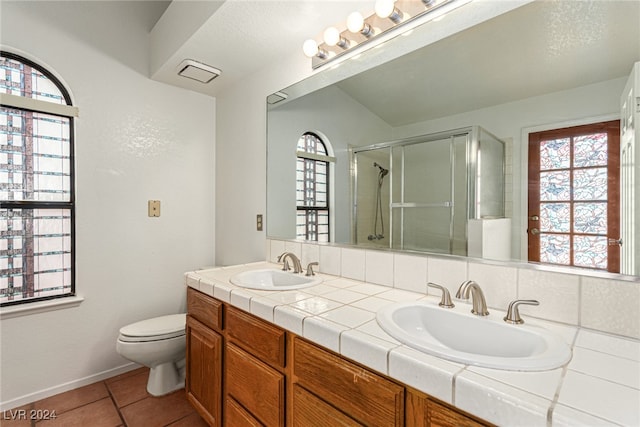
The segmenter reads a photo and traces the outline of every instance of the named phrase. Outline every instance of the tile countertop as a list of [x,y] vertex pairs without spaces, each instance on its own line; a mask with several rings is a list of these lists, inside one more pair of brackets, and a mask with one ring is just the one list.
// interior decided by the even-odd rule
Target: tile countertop
[[[413,292],[322,274],[323,283],[305,289],[285,291],[263,291],[241,288],[230,283],[228,278],[242,271],[265,268],[281,268],[276,264],[261,262],[185,273],[186,285],[246,311],[399,381],[497,425],[521,426],[580,426],[607,425],[640,426],[640,341],[595,332],[561,324],[526,318],[527,323],[540,325],[556,332],[572,346],[573,356],[568,365],[554,370],[539,372],[514,372],[463,365],[417,351],[398,342],[379,327],[375,319],[376,311],[384,305],[400,301],[423,300],[438,304],[439,298]],[[491,316],[504,316],[504,312],[493,310]]]

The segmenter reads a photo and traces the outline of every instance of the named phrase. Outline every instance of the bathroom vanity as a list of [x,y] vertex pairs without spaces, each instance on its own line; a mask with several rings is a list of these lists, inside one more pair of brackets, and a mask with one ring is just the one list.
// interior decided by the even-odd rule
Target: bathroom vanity
[[[638,425],[640,421],[640,388],[637,374],[640,370],[640,344],[638,340],[531,317],[525,314],[525,324],[512,327],[530,329],[541,328],[557,334],[570,347],[573,357],[557,368],[531,372],[486,368],[471,362],[455,361],[418,350],[393,338],[378,324],[377,315],[397,303],[411,301],[432,306],[447,313],[471,311],[471,304],[456,300],[453,311],[438,307],[440,294],[431,295],[328,274],[317,274],[321,281],[309,287],[278,291],[245,288],[233,282],[242,274],[254,279],[263,278],[265,271],[281,269],[282,265],[266,262],[194,271],[185,274],[188,295],[186,391],[190,401],[210,425],[326,425],[329,419],[332,425],[525,425],[529,426],[616,425]],[[502,321],[507,309],[491,305],[495,295],[488,300],[490,314],[477,321]],[[287,272],[300,282],[305,275]]]
[[190,287],[188,291],[186,392],[189,400],[211,426],[285,426],[341,425],[400,426],[479,426],[488,424],[388,377],[379,374],[357,363],[284,329]]

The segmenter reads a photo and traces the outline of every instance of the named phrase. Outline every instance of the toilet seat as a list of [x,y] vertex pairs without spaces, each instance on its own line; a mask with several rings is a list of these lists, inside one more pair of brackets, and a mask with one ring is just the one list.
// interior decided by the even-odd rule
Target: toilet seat
[[186,314],[176,314],[172,315],[162,316],[137,322],[123,327],[120,330],[119,340],[125,342],[144,342],[157,341],[180,337],[185,335]]

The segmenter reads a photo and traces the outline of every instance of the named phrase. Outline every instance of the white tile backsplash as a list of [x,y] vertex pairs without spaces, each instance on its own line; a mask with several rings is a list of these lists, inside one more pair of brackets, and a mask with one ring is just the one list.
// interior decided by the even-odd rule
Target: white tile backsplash
[[366,251],[357,249],[342,248],[341,263],[341,270],[342,268],[341,276],[361,281],[365,281]]
[[517,299],[534,299],[540,302],[540,306],[520,306],[520,313],[570,324],[579,324],[579,310],[580,278],[576,276],[548,272],[536,270],[527,270],[521,269],[519,273]]
[[415,292],[427,293],[427,258],[423,257],[413,256],[401,254],[394,254],[394,287]]
[[339,276],[341,275],[341,247],[319,245],[319,271],[323,273],[328,274]]
[[366,250],[365,253],[365,281],[371,283],[389,286],[393,286],[394,274],[394,256],[392,252]]
[[640,322],[637,317],[640,305],[640,284],[636,282],[610,281],[591,277],[582,277],[581,314],[581,322],[584,327],[617,334],[640,338]]
[[[287,249],[305,257],[305,262],[312,262],[317,255],[320,264],[318,270],[323,273],[359,281],[367,281],[423,294],[427,293],[426,282],[432,282],[445,286],[453,296],[464,280],[473,280],[479,283],[485,295],[489,307],[505,311],[513,299],[536,299],[542,303],[538,306],[520,306],[523,316],[579,326],[603,332],[640,339],[640,323],[637,319],[637,308],[640,304],[640,282],[569,274],[548,271],[527,265],[521,267],[507,266],[456,257],[399,253],[309,243],[269,240],[271,258]],[[308,292],[318,294],[321,287],[324,293],[333,291],[328,287],[338,282],[332,280]],[[389,278],[389,264],[391,258],[392,268],[391,278]]]

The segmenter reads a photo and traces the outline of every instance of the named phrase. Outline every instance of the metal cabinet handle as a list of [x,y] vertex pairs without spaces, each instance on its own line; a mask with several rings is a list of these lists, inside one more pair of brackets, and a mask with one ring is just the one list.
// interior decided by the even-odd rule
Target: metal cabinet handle
[[536,235],[540,234],[540,230],[536,228],[533,228],[530,230],[531,234]]

